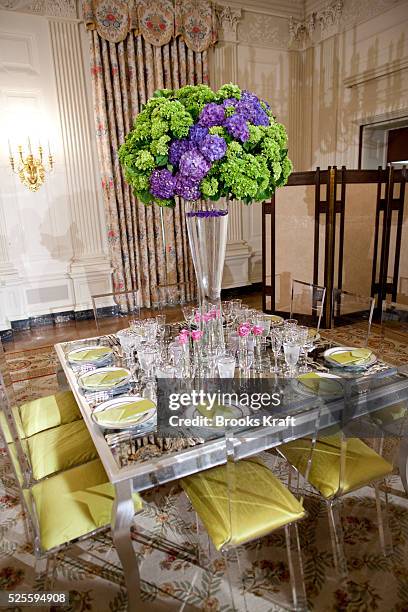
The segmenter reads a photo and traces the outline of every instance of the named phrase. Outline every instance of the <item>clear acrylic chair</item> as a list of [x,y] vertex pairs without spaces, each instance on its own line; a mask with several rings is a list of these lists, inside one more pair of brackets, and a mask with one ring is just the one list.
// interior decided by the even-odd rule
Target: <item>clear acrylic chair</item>
[[355,340],[357,340],[360,346],[367,346],[371,328],[375,302],[374,298],[351,293],[334,288],[332,297],[333,303],[333,325],[334,329],[341,333],[343,327],[346,326],[346,333],[351,332]]
[[154,300],[152,304],[153,309],[161,311],[165,310],[168,321],[182,320],[183,318],[182,307],[190,305],[197,305],[197,287],[195,282],[186,281],[177,283],[161,284],[156,287],[155,296]]
[[23,476],[26,485],[42,480],[50,475],[97,458],[97,454],[74,397],[71,392],[63,392],[29,401],[19,405],[16,401],[12,383],[3,348],[0,343],[0,373],[2,377],[3,393],[5,400],[0,411],[0,422],[6,443],[12,443],[20,463],[24,465]]
[[305,325],[316,328],[319,332],[326,294],[326,288],[315,284],[292,279],[291,295],[290,318],[298,320],[300,325]]
[[385,512],[382,507],[382,492],[380,486],[393,470],[393,465],[357,437],[353,437],[347,433],[349,423],[355,426],[350,416],[351,412],[346,406],[352,395],[352,387],[345,383],[343,387],[345,405],[342,424],[319,432],[317,439],[303,438],[279,446],[277,450],[311,487],[310,493],[319,497],[325,504],[327,508],[335,568],[342,577],[347,575],[347,562],[344,550],[343,533],[340,512],[341,501],[344,495],[370,485],[374,487],[381,548],[385,556],[391,552],[392,546],[387,515],[387,499],[385,499]]
[[[7,417],[0,422],[0,431],[6,442],[6,447],[20,495],[20,500],[28,525],[28,536],[32,539],[36,559],[47,559],[46,576],[48,576],[49,562],[59,552],[71,544],[82,540],[108,528],[110,524],[112,507],[115,497],[114,488],[109,482],[101,462],[96,459],[47,478],[40,482],[28,484],[25,474],[27,470],[24,448],[18,449],[21,443],[14,421],[11,417],[12,407],[9,401],[3,378],[0,374],[0,410]],[[135,513],[142,509],[142,500],[136,493],[134,497]],[[52,590],[52,585],[47,582],[48,590]],[[7,430],[3,427],[6,422]]]
[[[395,398],[391,405],[370,414],[371,422],[378,427],[380,433],[377,437],[377,447],[380,454],[384,453],[386,440],[391,438],[395,441],[390,446],[394,448],[393,457],[394,461],[398,466],[399,472],[406,494],[408,494],[408,474],[405,457],[408,453],[408,400]],[[383,360],[402,369],[408,365],[408,305],[385,300],[382,302],[380,356]],[[406,453],[399,451],[400,447],[407,448]],[[396,489],[387,488],[395,493]]]
[[[306,513],[301,503],[273,473],[267,465],[258,457],[238,460],[237,453],[239,442],[230,428],[226,433],[226,464],[181,479],[181,486],[188,497],[198,517],[204,526],[215,549],[222,553],[226,564],[230,590],[235,610],[247,610],[245,587],[240,560],[239,548],[249,542],[260,538],[280,528],[284,528],[285,534],[293,604],[295,610],[306,610],[307,606],[300,544],[297,523]],[[241,585],[234,593],[228,561],[230,551],[235,551],[240,575]],[[244,602],[236,606],[239,590],[243,591]]]
[[116,331],[124,326],[129,320],[139,318],[141,314],[141,297],[139,289],[138,290],[123,291],[98,294],[91,296],[94,316],[97,330],[102,333],[107,333]]

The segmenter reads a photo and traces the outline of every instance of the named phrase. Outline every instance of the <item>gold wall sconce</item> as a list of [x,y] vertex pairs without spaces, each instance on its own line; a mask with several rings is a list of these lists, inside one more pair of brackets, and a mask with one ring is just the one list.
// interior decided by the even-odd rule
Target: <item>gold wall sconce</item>
[[36,157],[33,154],[30,140],[28,137],[28,154],[24,155],[22,145],[18,145],[18,150],[17,161],[13,155],[9,140],[9,159],[11,168],[13,173],[18,175],[22,184],[26,186],[31,192],[36,192],[45,181],[46,173],[51,173],[54,167],[54,162],[48,142],[48,163],[46,167],[43,157],[43,149],[40,142],[38,146],[38,153]]

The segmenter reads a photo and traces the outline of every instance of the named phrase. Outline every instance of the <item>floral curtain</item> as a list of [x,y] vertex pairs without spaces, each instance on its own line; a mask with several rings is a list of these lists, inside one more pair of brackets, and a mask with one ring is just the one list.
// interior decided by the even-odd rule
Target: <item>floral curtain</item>
[[[150,306],[157,298],[156,287],[160,284],[191,282],[194,276],[188,245],[188,239],[182,203],[178,203],[174,210],[161,210],[157,207],[146,207],[136,200],[123,178],[117,152],[141,107],[158,88],[176,88],[189,84],[208,83],[207,47],[215,41],[213,30],[207,37],[205,50],[202,38],[197,50],[192,49],[191,41],[196,40],[193,35],[185,35],[187,26],[194,29],[194,14],[186,15],[185,10],[179,10],[168,0],[138,2],[117,0],[95,0],[84,4],[84,16],[89,28],[92,80],[95,108],[97,142],[106,212],[108,239],[113,270],[114,291],[140,289],[144,306]],[[170,11],[162,27],[157,9],[172,5],[172,30],[169,37],[166,24],[171,22]],[[212,6],[205,0],[193,0],[185,3],[196,7]],[[209,33],[204,26],[209,23],[203,10],[203,25],[197,31]]]

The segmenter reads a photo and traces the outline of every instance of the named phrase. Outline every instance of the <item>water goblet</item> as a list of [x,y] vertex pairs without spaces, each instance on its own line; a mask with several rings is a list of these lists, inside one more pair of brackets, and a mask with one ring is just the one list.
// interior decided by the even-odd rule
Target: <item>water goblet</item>
[[291,318],[284,320],[283,324],[286,329],[292,329],[298,326],[298,320]]
[[288,367],[287,377],[294,377],[296,374],[296,366],[298,362],[299,358],[300,350],[300,343],[296,340],[285,340],[283,344],[284,350],[285,361]]
[[151,378],[152,374],[152,370],[156,359],[158,354],[154,349],[147,347],[148,348],[138,349],[138,355],[139,363],[141,367],[146,374],[147,379]]
[[303,374],[304,373],[310,372],[314,369],[308,365],[309,361],[308,356],[309,353],[314,350],[314,341],[315,339],[313,335],[308,335],[303,345],[303,348],[305,352],[305,363],[301,370]]
[[218,357],[217,362],[218,372],[220,378],[233,378],[235,371],[235,366],[236,362],[234,357],[225,355],[225,356]]

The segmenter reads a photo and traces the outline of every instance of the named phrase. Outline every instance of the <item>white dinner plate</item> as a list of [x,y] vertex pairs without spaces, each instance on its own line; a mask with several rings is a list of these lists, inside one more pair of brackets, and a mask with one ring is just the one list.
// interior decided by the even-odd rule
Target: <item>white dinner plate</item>
[[127,395],[114,399],[112,399],[102,403],[96,407],[92,413],[92,418],[98,426],[104,429],[116,429],[125,430],[143,426],[154,418],[157,412],[157,406],[155,406],[138,415],[135,415],[134,419],[125,423],[112,421],[103,423],[101,423],[95,418],[95,414],[110,409],[119,407],[131,403],[136,403],[142,401],[147,398]]
[[[343,389],[340,384],[338,391],[332,391],[328,392],[320,389],[317,393],[313,390],[304,385],[299,378],[293,380],[293,386],[295,391],[303,395],[307,395],[308,397],[313,396],[319,395],[321,397],[326,397],[331,398],[341,396],[343,395]],[[315,372],[319,378],[333,379],[341,381],[341,377],[329,373],[323,372]]]
[[324,359],[333,367],[342,368],[349,370],[355,370],[364,369],[369,367],[374,364],[377,360],[376,354],[372,353],[368,358],[363,361],[351,364],[341,364],[332,359],[331,357],[333,354],[355,350],[361,347],[335,347],[326,350],[323,355]]
[[[78,379],[78,383],[81,388],[87,391],[99,392],[112,390],[127,385],[131,378],[131,373],[127,368],[112,366],[111,367],[97,368],[99,369],[87,372],[81,375]],[[123,376],[114,381],[111,381],[109,384],[105,385],[92,384],[92,376],[116,371],[119,372],[119,371],[123,372]]]
[[[81,365],[87,363],[92,363],[96,364],[111,359],[113,352],[109,347],[103,347],[99,345],[89,345],[78,348],[72,350],[68,352],[67,357],[68,362],[73,365]],[[75,359],[75,356],[79,356],[81,353],[85,353],[89,351],[102,348],[106,349],[106,353],[96,358],[90,359]]]

